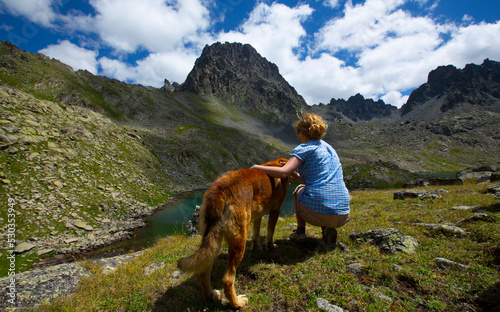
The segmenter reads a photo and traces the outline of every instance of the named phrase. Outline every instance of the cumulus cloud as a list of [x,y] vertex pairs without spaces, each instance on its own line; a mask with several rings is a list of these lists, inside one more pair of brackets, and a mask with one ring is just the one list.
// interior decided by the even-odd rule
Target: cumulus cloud
[[332,8],[336,8],[340,5],[339,0],[324,0],[323,3],[324,6]]
[[57,59],[66,64],[71,66],[75,70],[83,69],[88,71],[96,75],[98,71],[98,63],[96,59],[98,55],[98,52],[82,48],[74,44],[67,40],[63,40],[54,45],[50,45],[43,49],[39,51],[41,53],[51,57]]
[[153,52],[164,52],[174,49],[183,44],[186,37],[206,30],[210,24],[208,9],[198,0],[169,1],[157,0],[142,0],[139,6],[137,0],[94,0],[89,1],[98,14],[94,17],[95,30],[106,43],[117,50],[129,53],[134,52],[140,47]]
[[53,0],[2,0],[3,7],[12,14],[16,16],[22,16],[27,18],[32,22],[39,24],[43,26],[50,26],[52,22],[56,19],[56,14],[53,9]]
[[168,77],[169,81],[182,83],[193,66],[194,62],[198,56],[197,54],[189,53],[186,51],[173,51],[162,53],[154,53],[143,59],[136,62],[136,64],[131,65],[119,60],[103,57],[99,59],[99,63],[102,70],[102,74],[106,76],[113,77],[122,81],[150,86],[159,87],[163,85],[164,79]]
[[294,65],[296,57],[294,50],[300,46],[301,42],[301,38],[305,36],[306,32],[302,26],[301,23],[310,16],[313,11],[307,4],[292,8],[282,4],[274,3],[270,6],[261,2],[254,9],[247,20],[241,25],[239,29],[225,33],[220,33],[216,40],[221,41],[249,43],[262,55],[272,62],[276,63],[280,68],[285,70]]

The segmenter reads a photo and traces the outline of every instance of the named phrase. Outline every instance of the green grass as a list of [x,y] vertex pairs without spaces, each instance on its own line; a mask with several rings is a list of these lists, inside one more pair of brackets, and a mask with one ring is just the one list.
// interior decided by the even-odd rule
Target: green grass
[[[249,295],[249,304],[244,311],[319,311],[315,303],[317,298],[323,298],[334,304],[350,311],[476,311],[499,303],[492,290],[498,289],[499,278],[498,247],[500,243],[500,222],[493,223],[477,221],[461,225],[469,233],[464,237],[452,237],[430,231],[414,223],[453,223],[472,217],[473,212],[450,210],[453,206],[464,205],[479,206],[488,214],[500,218],[499,200],[485,193],[488,185],[467,183],[463,186],[446,187],[447,193],[438,199],[424,201],[417,199],[393,200],[394,190],[352,192],[351,221],[339,230],[339,240],[349,248],[349,254],[337,250],[324,253],[313,240],[305,243],[290,242],[287,238],[296,224],[292,217],[279,220],[274,237],[279,248],[271,252],[261,251],[247,252],[237,271],[236,283],[237,293]],[[163,239],[136,259],[105,275],[95,263],[87,263],[93,274],[84,280],[74,294],[59,298],[54,302],[41,306],[37,311],[223,311],[228,308],[220,303],[206,302],[202,299],[198,277],[187,274],[173,279],[177,260],[194,252],[198,247],[199,239],[176,235]],[[375,247],[369,244],[357,245],[349,239],[349,232],[395,227],[417,239],[419,244],[416,254],[383,254]],[[227,251],[225,247],[214,266],[212,282],[215,288],[221,289],[221,279],[227,260]],[[443,257],[469,266],[468,270],[440,269],[435,262],[435,257]],[[359,277],[346,270],[346,264],[361,263],[366,271]],[[156,262],[164,262],[165,266],[148,276],[144,275],[144,268]],[[317,238],[321,236],[319,227],[307,227],[308,236]]]

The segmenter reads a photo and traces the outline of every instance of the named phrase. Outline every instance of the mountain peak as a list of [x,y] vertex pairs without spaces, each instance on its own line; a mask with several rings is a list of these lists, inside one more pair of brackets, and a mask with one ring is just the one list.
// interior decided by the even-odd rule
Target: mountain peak
[[201,55],[196,61],[194,67],[188,75],[185,82],[181,85],[181,90],[203,95],[211,95],[246,112],[259,115],[269,122],[276,123],[287,123],[296,117],[296,113],[308,105],[296,91],[281,75],[277,66],[263,57],[249,44],[235,43],[222,43],[218,42],[211,45],[206,45]]
[[451,110],[469,110],[474,106],[481,106],[489,109],[500,110],[500,63],[487,59],[480,65],[468,64],[461,70],[452,65],[440,66],[429,73],[427,82],[412,92],[407,102],[401,109],[401,115],[414,114],[418,114],[421,119],[434,119]]

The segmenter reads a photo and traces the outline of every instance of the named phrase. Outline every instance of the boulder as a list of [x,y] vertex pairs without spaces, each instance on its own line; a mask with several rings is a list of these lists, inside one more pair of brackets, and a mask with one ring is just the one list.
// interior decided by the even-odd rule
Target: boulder
[[500,181],[500,170],[498,170],[494,172],[490,177],[490,182],[495,182]]
[[492,175],[492,174],[500,169],[500,163],[493,163],[489,164],[483,165],[476,167],[471,167],[458,171],[456,175],[457,178],[462,179],[480,178],[486,174]]
[[361,276],[366,270],[366,267],[365,267],[360,263],[351,263],[353,264],[346,265],[345,268],[350,272],[355,275]]
[[476,183],[480,183],[489,182],[491,178],[492,173],[490,172],[483,172],[482,175],[476,178]]
[[404,191],[399,191],[394,193],[394,195],[393,199],[399,199],[403,200],[409,198],[430,199],[434,199],[439,198],[441,197],[440,193],[444,193],[447,191],[441,190],[432,191],[414,190],[402,190]]
[[355,232],[350,234],[349,237],[353,240],[359,242],[367,242],[376,246],[383,252],[389,253],[402,252],[407,254],[411,254],[415,253],[418,244],[417,240],[410,236],[405,236],[399,229],[393,228],[389,228],[385,229],[377,229],[364,232]]
[[199,212],[200,206],[197,205],[195,209],[187,223],[186,226],[191,236],[194,236],[199,234],[198,228],[199,224]]
[[480,221],[494,223],[497,221],[497,217],[493,216],[483,213],[474,213],[473,217],[462,220],[456,223],[458,224],[462,224],[472,222]]

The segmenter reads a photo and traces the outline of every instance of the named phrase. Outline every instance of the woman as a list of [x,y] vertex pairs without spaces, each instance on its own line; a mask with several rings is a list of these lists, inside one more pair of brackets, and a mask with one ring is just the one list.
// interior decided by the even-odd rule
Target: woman
[[337,153],[329,144],[322,140],[328,127],[321,117],[315,114],[307,114],[294,124],[296,132],[302,143],[292,150],[288,162],[282,167],[270,167],[255,165],[251,167],[262,170],[271,177],[283,178],[291,175],[305,184],[300,184],[293,193],[295,200],[295,210],[297,222],[297,228],[294,233],[290,235],[290,239],[299,240],[306,238],[305,229],[306,223],[322,227],[322,238],[328,247],[336,245],[337,229],[349,221],[350,208],[349,203],[350,197],[344,182],[342,168]]

